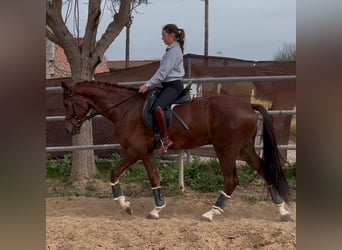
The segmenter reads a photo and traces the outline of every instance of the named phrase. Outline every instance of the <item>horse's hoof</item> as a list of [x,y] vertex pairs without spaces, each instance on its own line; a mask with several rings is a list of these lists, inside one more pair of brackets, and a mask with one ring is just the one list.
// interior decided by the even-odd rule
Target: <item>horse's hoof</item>
[[147,216],[148,219],[159,219],[159,214],[157,213],[150,212]]
[[287,222],[291,221],[291,218],[290,213],[286,213],[288,214],[284,214],[280,216],[281,223],[282,222]]
[[125,210],[125,212],[129,214],[130,215],[132,215],[133,211],[132,211],[131,207],[126,207]]
[[213,221],[213,215],[210,211],[208,212],[207,212],[203,214],[202,215],[202,219],[206,221],[211,221],[209,222]]
[[219,215],[221,214],[223,210],[221,212],[218,208],[214,207],[211,210],[203,214],[202,213],[202,218],[207,221],[212,221],[214,216],[215,215]]
[[284,202],[280,204],[277,204],[278,208],[279,208],[280,218],[281,221],[284,222],[290,221],[290,215],[289,210],[288,212],[285,208],[285,204]]

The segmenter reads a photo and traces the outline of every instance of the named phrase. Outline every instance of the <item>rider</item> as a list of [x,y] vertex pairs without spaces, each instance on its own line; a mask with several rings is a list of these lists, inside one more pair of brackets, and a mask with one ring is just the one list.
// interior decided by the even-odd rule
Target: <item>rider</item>
[[154,151],[159,154],[166,151],[173,143],[168,135],[166,120],[164,112],[164,109],[172,104],[182,92],[184,86],[182,80],[185,70],[184,71],[183,59],[185,36],[184,29],[180,29],[174,24],[166,24],[162,30],[162,39],[167,46],[166,51],[161,60],[159,68],[152,77],[152,78],[139,88],[139,93],[144,93],[152,86],[161,83],[163,88],[161,93],[155,103],[153,112],[161,135],[161,146]]

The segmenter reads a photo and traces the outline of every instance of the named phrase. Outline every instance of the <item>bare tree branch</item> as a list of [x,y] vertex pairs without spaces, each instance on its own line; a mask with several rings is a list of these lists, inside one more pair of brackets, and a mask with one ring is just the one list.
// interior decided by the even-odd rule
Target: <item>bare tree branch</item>
[[46,28],[46,35],[49,40],[56,44],[59,44],[59,40],[58,39],[48,26]]
[[57,44],[63,48],[66,56],[71,64],[73,62],[77,63],[80,61],[79,58],[80,56],[78,47],[76,42],[73,36],[70,32],[66,26],[65,22],[64,22],[61,14],[62,2],[61,0],[55,0],[51,5],[47,6],[46,11],[46,24],[48,32],[46,34],[49,39]]
[[97,29],[99,24],[99,20],[101,13],[101,1],[95,0],[90,0],[89,3],[88,12],[88,16],[85,33],[84,39],[84,43],[82,49],[82,56],[88,57],[91,53],[95,46],[96,40]]
[[130,10],[132,10],[136,9],[139,5],[143,4],[147,5],[148,4],[148,0],[133,0],[133,2],[132,9]]
[[93,54],[92,55],[92,60],[96,61],[100,55],[101,57],[107,49],[115,39],[120,33],[121,31],[130,20],[129,21],[129,16],[131,4],[132,0],[127,0],[125,1],[121,1],[121,4],[119,10],[117,14],[115,14],[113,22],[110,23],[107,28],[105,32],[97,43]]

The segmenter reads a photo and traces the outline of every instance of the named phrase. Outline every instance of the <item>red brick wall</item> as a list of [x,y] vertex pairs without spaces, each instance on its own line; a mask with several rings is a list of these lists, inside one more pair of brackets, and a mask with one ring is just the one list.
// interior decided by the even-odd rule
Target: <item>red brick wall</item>
[[[65,55],[64,50],[64,49],[59,46],[55,44],[54,45],[55,52],[54,54],[55,56],[53,64],[54,66],[54,75],[50,78],[55,78],[70,77],[71,75],[70,66]],[[109,72],[109,70],[107,66],[107,61],[104,55],[101,59],[101,63],[97,66],[94,73],[96,74],[99,73]]]

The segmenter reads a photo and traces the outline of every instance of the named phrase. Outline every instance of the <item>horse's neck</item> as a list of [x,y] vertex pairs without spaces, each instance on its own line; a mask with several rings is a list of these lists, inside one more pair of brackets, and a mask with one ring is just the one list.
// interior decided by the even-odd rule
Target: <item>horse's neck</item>
[[[110,86],[99,84],[100,85],[94,84],[87,84],[85,85],[79,85],[78,92],[88,99],[88,101],[91,105],[96,111],[101,113],[105,111],[113,112],[116,110],[114,107],[126,99],[136,94],[137,93],[128,89],[123,89],[119,87],[114,86]],[[124,112],[126,104],[122,104],[120,107],[120,113]]]

